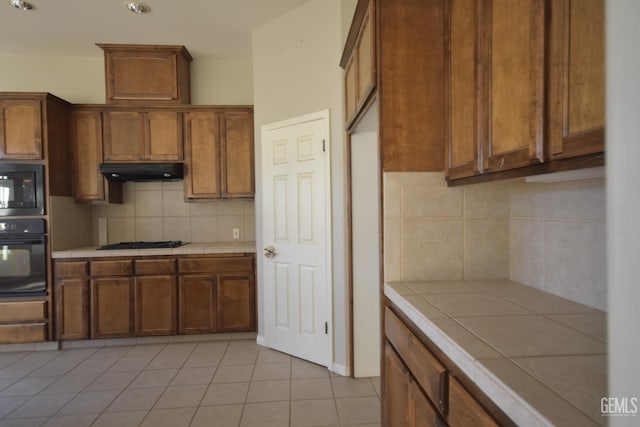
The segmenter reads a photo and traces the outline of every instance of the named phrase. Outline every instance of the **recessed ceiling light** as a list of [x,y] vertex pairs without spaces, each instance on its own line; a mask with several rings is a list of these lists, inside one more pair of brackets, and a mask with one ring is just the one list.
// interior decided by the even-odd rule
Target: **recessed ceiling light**
[[35,9],[34,5],[25,0],[9,0],[9,3],[15,8],[25,11],[27,11]]
[[147,4],[137,1],[127,1],[126,4],[127,9],[131,11],[132,12],[139,14],[145,14],[150,13],[151,9]]

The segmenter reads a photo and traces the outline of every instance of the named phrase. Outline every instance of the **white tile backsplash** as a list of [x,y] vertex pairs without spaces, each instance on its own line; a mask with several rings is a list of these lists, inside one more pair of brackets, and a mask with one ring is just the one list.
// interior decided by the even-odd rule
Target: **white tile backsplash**
[[593,222],[545,221],[545,291],[606,311],[607,294],[606,289],[606,232],[604,223]]
[[[193,202],[184,202],[183,182],[160,182],[124,183],[124,201],[123,205],[105,204],[92,206],[93,244],[97,244],[97,226],[98,218],[103,217],[107,219],[108,237],[109,243],[136,240],[181,240],[189,242],[255,241],[255,206],[253,201],[228,200]],[[240,239],[235,241],[232,237],[232,228],[240,228]]]
[[463,220],[456,218],[435,219],[427,218],[407,218],[402,221],[402,268],[401,272],[403,280],[463,280]]
[[551,183],[525,183],[523,179],[447,188],[443,173],[384,173],[384,249],[385,281],[411,280],[510,279],[602,310],[606,310],[606,243],[604,179]]
[[442,173],[384,173],[385,261],[385,280],[450,280],[507,278],[509,272],[508,263],[509,251],[508,226],[509,202],[508,183],[497,183],[460,187],[447,187]]
[[531,286],[544,291],[545,284],[545,239],[544,222],[539,220],[524,218],[512,218],[510,221],[510,255],[509,263],[510,267],[509,278],[517,282]]

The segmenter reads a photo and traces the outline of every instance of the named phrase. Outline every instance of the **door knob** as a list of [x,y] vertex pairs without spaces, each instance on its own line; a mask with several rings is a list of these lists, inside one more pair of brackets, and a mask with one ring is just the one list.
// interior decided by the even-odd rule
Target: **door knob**
[[269,246],[264,248],[264,256],[267,258],[271,258],[275,257],[277,253],[276,252],[274,247],[273,246]]

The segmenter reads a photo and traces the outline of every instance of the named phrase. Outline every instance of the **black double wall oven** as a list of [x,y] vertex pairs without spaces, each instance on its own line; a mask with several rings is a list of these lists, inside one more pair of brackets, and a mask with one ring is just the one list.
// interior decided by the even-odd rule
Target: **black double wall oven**
[[36,217],[45,215],[44,196],[43,165],[33,164],[16,164],[0,163],[0,298],[9,297],[44,296],[47,290],[46,282],[47,278],[46,233],[45,219]]

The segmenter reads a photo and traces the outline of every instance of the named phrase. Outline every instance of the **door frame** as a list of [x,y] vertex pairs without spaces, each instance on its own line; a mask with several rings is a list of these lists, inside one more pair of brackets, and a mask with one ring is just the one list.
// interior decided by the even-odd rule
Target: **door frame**
[[[267,132],[295,125],[319,120],[323,122],[324,140],[324,160],[323,165],[324,171],[325,199],[324,203],[325,211],[325,271],[327,296],[326,307],[326,315],[329,323],[328,332],[328,347],[325,354],[326,362],[325,366],[330,370],[334,371],[334,332],[333,299],[333,250],[332,246],[333,238],[332,215],[331,159],[331,135],[330,110],[326,109],[267,124],[261,127],[261,143],[265,144]],[[265,320],[263,340],[258,337],[258,344],[269,347],[269,335],[271,327]],[[261,148],[260,160],[261,164],[261,194],[264,199],[263,185],[264,161],[264,152]],[[262,248],[258,248],[257,256],[261,256]],[[263,283],[262,290],[264,300],[264,279],[260,277]],[[264,240],[261,235],[260,240],[264,245]],[[265,272],[263,267],[261,272],[263,277]],[[264,229],[260,230],[262,234]]]
[[[383,194],[384,178],[378,123],[380,113],[377,96],[375,90],[363,106],[359,114],[353,122],[345,131],[346,159],[346,194],[347,202],[346,206],[347,214],[346,226],[347,253],[347,302],[349,327],[348,332],[348,356],[350,372],[349,376],[355,379],[354,300],[353,238],[353,212],[352,163],[352,134],[362,131],[378,132],[377,146],[379,185],[378,191],[379,197],[378,213],[379,217],[379,291],[380,304],[378,308],[380,315],[379,325],[381,333],[384,329],[384,244],[383,236],[384,226]],[[383,372],[384,339],[381,339],[380,348],[381,353],[380,376]]]

